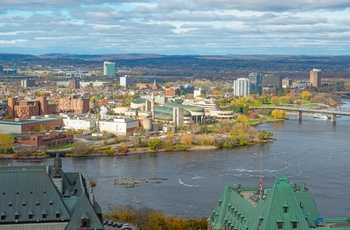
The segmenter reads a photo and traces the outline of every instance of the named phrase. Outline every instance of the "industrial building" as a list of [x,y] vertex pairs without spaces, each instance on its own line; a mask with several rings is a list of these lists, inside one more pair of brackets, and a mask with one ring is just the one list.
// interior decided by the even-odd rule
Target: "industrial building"
[[27,133],[44,129],[45,130],[51,130],[57,127],[62,127],[63,123],[63,119],[58,117],[51,117],[47,115],[43,117],[37,116],[31,116],[33,117],[27,119],[25,118],[18,118],[12,119],[0,120],[0,133],[5,133],[9,134],[14,133],[20,134],[23,133]]

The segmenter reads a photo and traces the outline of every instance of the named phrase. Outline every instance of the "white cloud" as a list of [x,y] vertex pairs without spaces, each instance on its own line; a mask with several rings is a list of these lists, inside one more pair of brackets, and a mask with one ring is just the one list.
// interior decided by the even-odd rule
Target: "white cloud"
[[255,53],[291,53],[302,52],[308,49],[316,54],[322,51],[314,47],[320,47],[341,53],[350,54],[350,50],[338,50],[341,43],[349,45],[350,37],[350,10],[346,1],[342,0],[308,0],[282,1],[268,0],[264,1],[258,0],[174,0],[142,1],[128,0],[120,1],[104,0],[83,0],[79,1],[63,0],[2,0],[0,8],[0,47],[15,50],[26,45],[31,48],[46,52],[62,52],[66,50],[89,53],[94,52],[119,52],[176,53],[223,54],[239,52],[250,54]]

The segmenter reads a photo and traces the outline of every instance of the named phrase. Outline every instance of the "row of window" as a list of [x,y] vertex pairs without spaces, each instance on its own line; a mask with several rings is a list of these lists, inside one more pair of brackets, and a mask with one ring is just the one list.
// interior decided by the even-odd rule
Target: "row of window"
[[[47,218],[47,214],[45,210],[44,210],[41,215],[41,219],[46,220]],[[31,210],[28,215],[28,219],[31,220],[33,220],[34,216],[34,214]],[[55,214],[55,218],[58,219],[62,218],[61,217],[61,213],[57,210]],[[15,220],[19,220],[20,219],[20,215],[18,211],[16,211],[15,214]],[[0,219],[2,220],[6,220],[6,215],[3,211],[1,214],[1,218]]]

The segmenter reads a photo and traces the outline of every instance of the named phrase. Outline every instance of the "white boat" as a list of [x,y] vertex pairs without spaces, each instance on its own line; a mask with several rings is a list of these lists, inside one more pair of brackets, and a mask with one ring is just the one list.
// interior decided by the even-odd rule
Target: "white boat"
[[330,118],[330,116],[325,114],[319,113],[315,113],[314,112],[313,117],[317,119],[326,120]]

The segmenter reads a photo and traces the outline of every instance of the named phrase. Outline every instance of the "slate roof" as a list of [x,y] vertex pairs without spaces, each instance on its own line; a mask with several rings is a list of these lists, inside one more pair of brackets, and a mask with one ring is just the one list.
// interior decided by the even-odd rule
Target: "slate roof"
[[[268,230],[283,229],[287,230],[292,229],[312,229],[317,228],[316,223],[316,219],[320,214],[313,199],[311,194],[302,182],[299,186],[290,184],[288,176],[279,177],[277,173],[275,182],[271,189],[263,187],[269,191],[266,197],[261,198],[255,206],[244,198],[241,191],[246,189],[238,187],[230,187],[226,185],[217,205],[208,220],[208,230],[215,230],[228,229],[247,230],[251,229]],[[323,226],[322,229],[345,229],[350,230],[350,218],[338,218],[333,220],[326,219],[327,226]],[[260,191],[257,186],[254,191]]]

